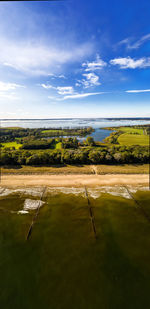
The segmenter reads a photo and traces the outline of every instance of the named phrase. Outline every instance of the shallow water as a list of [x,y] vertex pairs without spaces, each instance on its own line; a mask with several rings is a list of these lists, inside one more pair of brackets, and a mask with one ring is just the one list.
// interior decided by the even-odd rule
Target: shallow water
[[2,127],[12,127],[17,126],[25,128],[46,128],[50,127],[55,128],[60,128],[58,127],[67,128],[86,127],[91,126],[95,129],[107,127],[123,126],[132,125],[145,124],[149,124],[150,122],[150,118],[146,119],[138,118],[140,119],[120,119],[110,118],[112,119],[104,118],[86,118],[88,119],[82,118],[73,118],[69,119],[27,119],[23,120],[15,119],[1,119],[0,122]]
[[[85,190],[77,188],[50,188],[44,195],[42,204],[33,226],[30,238],[26,241],[28,232],[37,208],[29,207],[27,213],[22,214],[17,212],[24,209],[26,201],[37,205],[42,195],[43,189],[39,188],[16,190],[0,196],[0,307],[10,309],[30,308],[59,309],[73,308],[88,309],[109,308],[113,309],[120,308],[138,309],[150,307],[149,291],[150,281],[150,223],[133,199],[122,195],[126,192],[119,187],[111,188],[102,187],[94,189],[87,189],[89,204],[85,195]],[[136,192],[131,193],[145,211],[150,216],[150,192],[144,191],[140,188],[136,188]],[[93,212],[97,238],[95,238],[90,212],[90,206]],[[112,195],[116,192],[120,196]]]

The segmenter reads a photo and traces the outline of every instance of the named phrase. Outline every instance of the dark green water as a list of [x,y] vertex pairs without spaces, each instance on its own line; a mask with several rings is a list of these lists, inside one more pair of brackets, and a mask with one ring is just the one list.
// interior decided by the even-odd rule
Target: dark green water
[[[0,198],[0,309],[25,309],[29,308],[58,309],[99,309],[115,308],[133,309],[150,308],[149,290],[150,286],[150,223],[132,199],[126,199],[122,197],[117,197],[107,194],[103,194],[97,199],[89,198],[94,213],[97,239],[94,236],[87,201],[84,197],[61,193],[56,195],[46,195],[44,206],[40,210],[28,241],[25,239],[34,215],[35,209],[26,214],[17,214],[18,210],[23,209],[24,199],[33,197],[16,194]],[[134,196],[146,212],[150,216],[150,192],[137,192]]]

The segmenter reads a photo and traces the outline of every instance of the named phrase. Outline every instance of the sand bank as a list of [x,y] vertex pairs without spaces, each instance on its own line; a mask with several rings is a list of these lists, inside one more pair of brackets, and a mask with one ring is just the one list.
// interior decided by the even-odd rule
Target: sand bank
[[2,175],[0,185],[3,187],[11,187],[11,188],[31,186],[37,186],[60,187],[78,187],[87,186],[91,187],[100,186],[127,185],[137,186],[139,185],[148,186],[148,184],[149,176],[144,174],[140,175],[138,174],[128,175],[124,174],[120,175],[121,174],[115,175]]

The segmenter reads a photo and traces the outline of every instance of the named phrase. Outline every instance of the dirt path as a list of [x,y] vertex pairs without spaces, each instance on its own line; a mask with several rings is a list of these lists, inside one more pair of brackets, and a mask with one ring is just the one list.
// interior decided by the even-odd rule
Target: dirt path
[[145,174],[140,175],[136,174],[132,175],[121,174],[123,175],[97,175],[93,174],[95,175],[4,175],[2,176],[0,186],[5,187],[15,187],[38,186],[61,187],[76,187],[89,186],[93,187],[97,186],[101,186],[126,185],[130,185],[134,186],[141,185],[148,186],[148,175],[143,175]]
[[98,174],[97,171],[97,167],[94,165],[92,165],[91,168],[93,174],[97,175]]

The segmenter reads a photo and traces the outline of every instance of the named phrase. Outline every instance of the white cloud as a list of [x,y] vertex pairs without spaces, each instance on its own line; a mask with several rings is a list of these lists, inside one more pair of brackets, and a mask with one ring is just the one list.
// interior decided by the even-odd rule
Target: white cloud
[[104,94],[104,92],[96,92],[92,93],[78,93],[71,95],[64,96],[62,99],[58,99],[60,100],[75,99],[84,98],[90,96]]
[[15,90],[16,88],[20,88],[21,87],[25,88],[25,86],[13,83],[8,83],[0,81],[0,91],[4,92],[3,91]]
[[55,89],[55,87],[51,86],[53,85],[45,84],[41,84],[41,86],[45,89]]
[[18,88],[25,88],[25,86],[18,84],[14,83],[4,82],[0,81],[0,99],[16,100],[20,99],[19,98],[14,91],[13,93],[12,91],[17,89]]
[[96,57],[96,60],[92,62],[86,62],[82,64],[82,67],[86,68],[85,69],[85,71],[92,71],[99,70],[106,66],[108,64],[101,59],[100,58],[98,54]]
[[63,78],[61,79],[66,79],[65,75],[64,74],[60,74],[60,75],[54,77]]
[[85,76],[87,80],[85,82],[85,87],[94,86],[100,85],[99,79],[99,75],[98,77],[95,73],[88,73],[86,74],[86,73],[82,75]]
[[128,68],[132,69],[141,68],[145,68],[150,67],[150,57],[145,58],[147,57],[140,58],[136,60],[137,59],[133,59],[130,57],[124,57],[126,58],[121,57],[119,58],[117,58],[110,60],[110,64],[114,65],[118,65],[121,69],[128,69]]
[[71,86],[58,86],[56,87],[49,84],[41,84],[41,86],[45,89],[52,89],[56,90],[59,95],[72,94],[74,93],[74,88]]
[[[67,64],[73,62],[78,62],[82,60],[87,55],[91,54],[93,46],[89,43],[84,43],[79,45],[71,44],[70,42],[70,48],[61,48],[61,46],[55,46],[51,43],[44,44],[36,41],[36,42],[29,41],[17,42],[4,39],[0,38],[0,64],[6,66],[10,67],[27,74],[32,75],[43,75],[54,74],[60,70],[62,65]],[[62,79],[63,76],[64,75],[58,74]]]
[[119,42],[117,45],[126,45],[126,48],[131,50],[134,49],[138,49],[141,45],[150,40],[150,33],[148,34],[143,36],[138,40],[132,43],[133,40],[131,38],[127,38]]
[[150,89],[145,89],[143,90],[128,90],[125,92],[130,93],[143,93],[150,92]]
[[73,94],[74,92],[74,90],[72,86],[67,86],[65,87],[56,87],[56,88],[58,92],[58,94],[62,95],[69,94]]
[[78,80],[78,83],[77,81],[76,86],[80,86],[82,85],[85,87],[83,88],[88,88],[93,86],[97,86],[101,84],[99,81],[99,75],[98,77],[95,73],[91,72],[89,73],[84,73],[83,76],[86,77],[80,80]]

